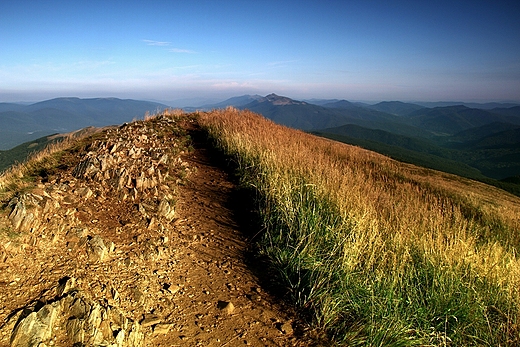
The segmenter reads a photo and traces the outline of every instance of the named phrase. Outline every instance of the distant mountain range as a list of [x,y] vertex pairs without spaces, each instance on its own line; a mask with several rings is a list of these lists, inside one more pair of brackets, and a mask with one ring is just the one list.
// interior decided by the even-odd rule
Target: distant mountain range
[[[264,95],[244,95],[231,98],[221,102],[195,107],[185,107],[184,111],[207,110],[231,106],[256,112],[278,123],[376,151],[400,160],[488,182],[512,191],[516,189],[520,192],[520,105],[493,103],[484,104],[444,103],[408,103],[397,101],[385,101],[373,105],[345,100],[311,100],[301,101],[274,94]],[[88,126],[102,126],[127,122],[135,118],[141,118],[147,111],[153,113],[168,107],[163,104],[154,102],[108,98],[89,99],[69,98],[60,98],[28,105],[0,103],[0,151],[50,134],[67,132]]]
[[114,98],[95,98],[91,99],[69,98],[58,98],[28,105],[9,103],[0,103],[0,150],[6,150],[27,141],[33,140],[49,134],[70,132],[88,126],[103,126],[128,122],[135,118],[142,118],[147,111],[152,113],[167,108],[166,105],[146,101],[130,100],[125,100]]
[[520,106],[516,104],[482,104],[482,108],[471,107],[479,104],[463,104],[441,103],[442,106],[428,107],[419,104],[396,101],[382,102],[372,105],[360,103],[353,103],[346,100],[316,100],[300,101],[273,94],[262,97],[257,96],[248,104],[235,104],[233,98],[219,104],[223,106],[229,105],[259,113],[278,123],[379,152],[396,159],[487,182],[516,193],[520,195],[520,186],[510,182],[519,182],[520,174]]

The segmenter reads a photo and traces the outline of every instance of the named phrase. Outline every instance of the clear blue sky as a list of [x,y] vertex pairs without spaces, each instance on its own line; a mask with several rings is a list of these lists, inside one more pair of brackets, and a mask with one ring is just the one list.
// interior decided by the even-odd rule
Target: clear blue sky
[[45,1],[3,0],[0,4],[0,101],[34,101],[61,96],[98,97],[110,96],[127,98],[169,100],[197,97],[225,98],[238,95],[275,93],[295,98],[333,98],[374,101],[389,100],[416,101],[520,101],[520,10],[517,1],[370,1],[259,1],[201,1],[193,0],[171,1]]

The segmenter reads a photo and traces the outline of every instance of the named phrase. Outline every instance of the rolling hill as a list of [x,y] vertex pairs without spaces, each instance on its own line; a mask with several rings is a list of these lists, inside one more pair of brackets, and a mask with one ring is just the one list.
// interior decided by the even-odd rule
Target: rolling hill
[[[516,117],[507,118],[499,114],[484,110],[471,108],[461,105],[456,106],[438,107],[431,109],[420,109],[409,114],[406,118],[408,124],[442,135],[453,135],[461,131],[497,122],[510,122]],[[520,117],[516,120],[520,123]]]
[[385,101],[372,105],[367,105],[368,108],[387,113],[399,116],[405,116],[411,113],[419,110],[425,108],[422,106],[410,103],[406,103],[398,101],[391,101],[387,102]]
[[[373,105],[345,100],[318,100],[300,101],[272,93],[263,97],[259,95],[245,95],[234,97],[218,103],[184,109],[188,111],[218,109],[231,106],[256,112],[277,123],[356,145],[388,155],[396,159],[488,182],[518,193],[520,187],[512,183],[505,187],[502,181],[517,182],[507,178],[520,176],[520,151],[519,146],[520,108],[517,104],[408,103],[397,101],[385,101]],[[40,138],[57,132],[62,133],[88,126],[98,126],[126,122],[134,118],[142,117],[145,112],[153,112],[167,107],[162,104],[143,101],[108,98],[85,99],[73,98],[59,98],[28,105],[0,103],[0,150],[11,148],[24,142],[30,145]],[[21,153],[18,148],[15,152],[3,152],[4,162],[21,161],[14,153]]]
[[0,150],[5,150],[25,142],[34,140],[43,136],[58,133],[68,132],[90,126],[102,126],[127,122],[135,118],[142,118],[146,112],[154,113],[168,107],[162,104],[128,99],[124,100],[115,98],[95,98],[91,99],[69,98],[58,98],[28,105],[5,103],[0,104],[0,122],[2,126],[0,130]]
[[332,102],[325,102],[322,106],[292,99],[274,94],[271,94],[263,98],[256,100],[246,105],[239,107],[241,109],[247,109],[260,114],[272,120],[276,123],[303,130],[310,131],[341,126],[347,124],[354,124],[373,129],[388,130],[400,135],[430,137],[435,136],[430,132],[405,123],[397,116],[363,107],[357,105],[344,100]]

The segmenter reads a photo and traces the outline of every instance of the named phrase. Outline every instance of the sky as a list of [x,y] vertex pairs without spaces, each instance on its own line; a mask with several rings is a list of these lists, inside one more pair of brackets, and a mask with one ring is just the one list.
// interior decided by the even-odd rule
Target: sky
[[520,7],[513,1],[442,1],[371,1],[305,1],[192,0],[172,1],[53,1],[3,0],[0,4],[0,102],[35,101],[64,96],[91,97],[115,97],[164,101],[201,98],[220,100],[237,95],[274,93],[298,99],[323,98],[356,101],[468,101],[478,102],[499,101],[520,102]]

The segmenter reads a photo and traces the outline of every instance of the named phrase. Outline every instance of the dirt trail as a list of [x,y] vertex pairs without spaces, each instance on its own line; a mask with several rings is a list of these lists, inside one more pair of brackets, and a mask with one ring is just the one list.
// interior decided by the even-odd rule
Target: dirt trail
[[[175,302],[181,310],[173,314],[183,326],[179,340],[172,341],[169,336],[156,337],[151,344],[168,346],[171,342],[186,346],[186,339],[192,339],[193,345],[210,346],[304,346],[309,345],[301,337],[297,338],[293,330],[298,327],[298,322],[280,306],[280,302],[265,291],[257,277],[247,265],[246,255],[249,246],[244,233],[235,217],[237,211],[232,208],[238,203],[232,200],[235,186],[227,173],[215,165],[216,161],[209,156],[211,152],[197,128],[191,130],[195,151],[182,158],[195,170],[189,176],[186,183],[178,192],[176,230],[187,239],[179,253],[184,253],[179,258],[176,266],[179,279],[183,283],[187,293]],[[235,307],[226,314],[226,303],[230,303]]]
[[[11,201],[4,201],[0,217],[0,346],[88,346],[95,345],[118,346],[298,346],[321,345],[290,310],[269,293],[258,278],[263,274],[246,256],[250,246],[245,235],[254,235],[239,224],[241,212],[234,208],[243,202],[236,200],[234,183],[211,156],[207,145],[194,120],[158,117],[150,121],[133,123],[106,130],[63,157],[59,168],[45,172],[32,189],[18,193]],[[172,136],[189,130],[194,140],[194,150],[185,152],[180,137]]]

